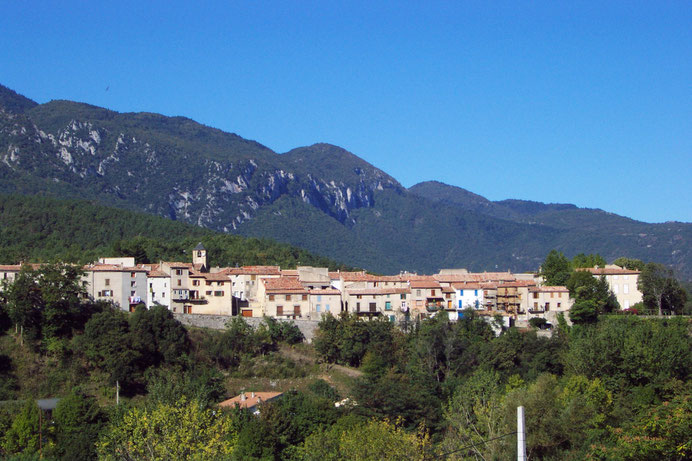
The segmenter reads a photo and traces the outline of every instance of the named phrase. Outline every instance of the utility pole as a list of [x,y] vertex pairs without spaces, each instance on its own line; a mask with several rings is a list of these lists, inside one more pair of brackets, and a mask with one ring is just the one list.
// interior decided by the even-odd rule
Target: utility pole
[[520,405],[517,409],[517,461],[527,461],[526,454],[525,437],[524,412],[524,407]]
[[116,405],[119,405],[119,381],[116,381]]

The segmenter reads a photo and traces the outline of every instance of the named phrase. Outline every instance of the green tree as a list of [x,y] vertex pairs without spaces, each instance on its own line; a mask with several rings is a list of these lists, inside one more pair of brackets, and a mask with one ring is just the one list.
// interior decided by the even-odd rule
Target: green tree
[[573,257],[572,262],[572,268],[583,268],[604,267],[607,263],[605,259],[601,255],[597,254],[588,254],[580,253]]
[[642,260],[629,258],[625,257],[621,257],[614,260],[613,264],[625,269],[632,270],[643,271],[645,264]]
[[496,372],[485,370],[476,370],[454,393],[446,407],[444,413],[446,428],[445,439],[443,444],[445,451],[456,451],[465,446],[467,451],[459,454],[463,456],[471,454],[478,459],[498,459],[502,453],[509,451],[511,440],[498,438],[506,432],[503,410],[503,391],[500,384],[500,377]]
[[143,307],[138,307],[135,312],[129,319],[130,342],[134,348],[140,351],[144,362],[141,366],[158,366],[163,363],[170,364],[180,363],[189,348],[189,339],[186,330],[180,322],[176,320],[170,310],[163,306],[157,305],[147,309]]
[[657,310],[659,315],[662,315],[664,311],[673,312],[677,312],[682,311],[687,300],[687,292],[681,287],[672,270],[661,264],[655,263],[647,263],[638,278],[638,288],[642,292],[645,304],[651,309]]
[[563,253],[556,250],[551,250],[541,266],[540,274],[544,279],[546,285],[553,286],[564,286],[569,278],[572,269],[570,261],[565,256]]
[[97,451],[100,459],[109,460],[132,459],[155,460],[216,460],[229,458],[236,443],[237,435],[232,428],[231,418],[226,412],[204,409],[197,401],[189,401],[184,397],[174,404],[161,403],[150,409],[138,407],[134,407],[117,420],[113,421],[105,431],[97,444]]
[[83,335],[76,338],[76,349],[82,353],[90,365],[108,374],[110,382],[114,384],[118,381],[122,383],[133,383],[139,378],[142,370],[141,352],[131,346],[128,320],[125,313],[115,308],[111,308],[93,316],[87,323]]
[[5,453],[10,454],[24,453],[29,454],[38,452],[39,448],[39,436],[41,433],[45,436],[48,432],[44,422],[44,426],[41,431],[39,425],[41,421],[40,410],[35,400],[26,400],[26,401],[20,412],[14,418],[11,425],[2,439],[2,447]]
[[95,445],[98,439],[99,434],[107,419],[94,399],[74,389],[67,397],[61,399],[53,412],[55,445],[54,452],[61,459],[67,460],[86,459],[94,459],[96,454]]
[[408,432],[388,420],[381,421],[372,420],[364,424],[354,424],[346,430],[342,425],[336,425],[330,430],[317,432],[310,436],[300,448],[301,459],[312,460],[347,460],[360,461],[399,460],[404,461],[430,459],[430,453],[431,445],[430,440],[424,430],[417,434]]

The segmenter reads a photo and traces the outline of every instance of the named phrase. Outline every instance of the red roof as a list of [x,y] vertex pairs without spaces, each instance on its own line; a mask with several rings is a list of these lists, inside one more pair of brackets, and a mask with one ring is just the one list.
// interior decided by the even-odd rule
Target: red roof
[[267,293],[285,293],[289,292],[293,293],[297,292],[304,293],[308,293],[308,291],[296,278],[290,277],[280,277],[278,278],[270,278],[262,279]]
[[337,289],[333,288],[329,288],[325,289],[310,289],[309,292],[312,295],[340,295],[341,292]]
[[441,289],[441,285],[436,281],[432,279],[414,280],[410,280],[410,287],[413,289]]
[[262,402],[268,402],[281,396],[282,392],[253,392],[249,393],[244,393],[220,403],[218,406],[230,408],[236,407],[243,408],[252,408]]
[[347,288],[346,291],[349,295],[376,295],[399,294],[406,294],[410,293],[409,289],[405,288]]
[[568,292],[569,290],[564,286],[537,286],[535,287],[531,287],[530,286],[529,291],[534,292]]

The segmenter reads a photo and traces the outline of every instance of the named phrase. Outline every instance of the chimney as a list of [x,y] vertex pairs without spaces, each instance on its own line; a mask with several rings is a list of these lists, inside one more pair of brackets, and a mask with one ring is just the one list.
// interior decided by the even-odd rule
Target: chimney
[[251,392],[251,397],[254,398],[255,398],[255,392]]
[[257,399],[257,404],[260,404],[262,401],[261,397],[258,396]]
[[240,400],[243,401],[245,401],[246,400],[246,396],[244,392],[242,392],[240,396]]

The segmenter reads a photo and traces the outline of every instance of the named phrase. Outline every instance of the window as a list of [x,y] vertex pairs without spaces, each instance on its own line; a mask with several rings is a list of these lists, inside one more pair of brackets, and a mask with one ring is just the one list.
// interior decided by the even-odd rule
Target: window
[[321,310],[321,306],[320,304],[316,304],[315,308],[316,312],[320,312]]
[[396,321],[396,317],[394,315],[390,315],[389,318],[390,322],[394,322]]
[[224,284],[225,283],[221,281],[217,281],[217,286],[223,286]]
[[200,281],[198,280],[193,280],[192,284],[194,285],[192,286],[198,286],[200,285]]
[[180,279],[178,279],[177,282],[177,286],[181,286],[182,284]]
[[390,301],[386,301],[385,304],[385,310],[389,311],[392,310],[391,302]]
[[288,294],[286,295],[285,296],[285,300],[289,301],[291,300],[291,296],[292,295]]
[[105,286],[110,286],[110,279],[106,278],[105,281]]
[[554,296],[554,292],[551,292],[550,295],[551,298],[555,297]]
[[362,299],[362,295],[357,295],[356,298],[358,299]]
[[538,299],[539,295],[538,292],[534,292],[533,295],[533,299]]
[[210,281],[205,281],[205,285],[207,286],[211,286],[212,284],[212,282]]
[[131,278],[135,278],[136,276],[136,272],[131,272]]
[[538,307],[538,303],[536,302],[534,302],[534,309],[537,309]]
[[560,308],[561,307],[561,303],[559,301],[557,304],[557,308]]
[[369,302],[369,311],[372,312],[376,312],[376,304],[375,302],[371,302],[370,304]]
[[135,281],[131,281],[131,287],[136,287],[136,283]]
[[431,291],[431,296],[435,296],[436,295],[436,291],[437,290],[433,289]]
[[305,301],[308,299],[308,295],[307,294],[303,294],[302,296],[302,300]]
[[283,314],[283,306],[279,305],[278,307],[277,305],[277,316],[282,316]]
[[420,297],[421,295],[421,290],[416,290],[416,296]]
[[320,302],[321,302],[322,298],[321,300],[322,296],[321,295],[317,295],[317,301]]
[[212,291],[205,291],[205,293],[207,296],[211,296],[212,295]]
[[165,298],[166,293],[164,292],[163,292],[161,297],[164,298]]
[[275,300],[275,296],[273,294],[269,294],[268,297],[269,301],[273,301]]
[[214,296],[218,297],[223,296],[224,296],[224,291],[214,291]]
[[360,303],[358,302],[356,302],[356,312],[360,312]]
[[405,300],[406,298],[406,294],[401,294],[400,297],[401,300]]
[[548,311],[549,311],[550,307],[550,303],[548,302],[546,302],[545,305],[545,310]]
[[131,291],[131,295],[133,298],[136,294],[136,292],[135,291]]
[[478,296],[478,290],[476,290],[478,289],[474,290],[474,296]]
[[99,296],[104,297],[112,297],[113,295],[113,294],[112,290],[104,290],[100,292],[99,291]]
[[296,316],[300,316],[301,314],[301,306],[299,305],[294,305],[294,315]]
[[629,286],[628,284],[624,284],[623,287],[623,292],[624,294],[628,294],[629,292]]
[[176,275],[181,276],[182,274],[182,270],[180,269],[176,269],[175,272]]
[[325,305],[325,309],[328,313],[330,310],[330,305],[328,304]]
[[462,296],[464,296],[464,290],[462,289],[459,290],[459,295]]

